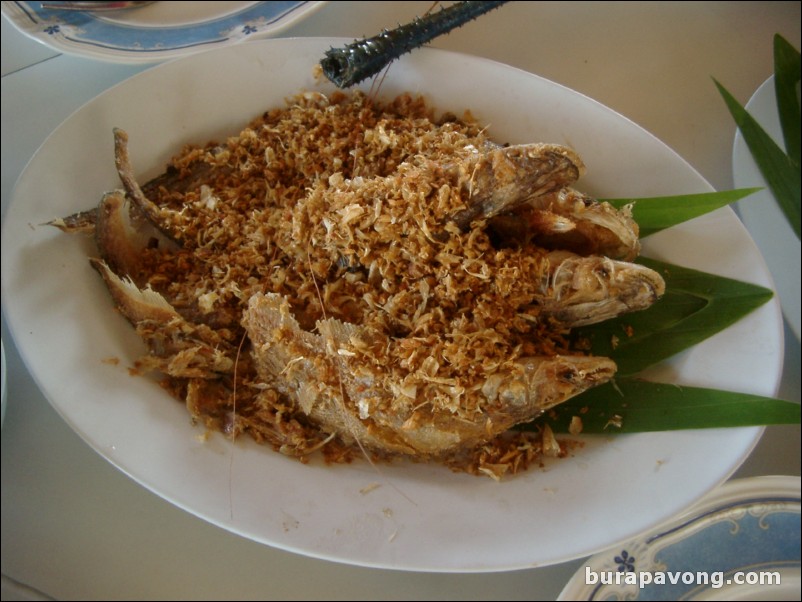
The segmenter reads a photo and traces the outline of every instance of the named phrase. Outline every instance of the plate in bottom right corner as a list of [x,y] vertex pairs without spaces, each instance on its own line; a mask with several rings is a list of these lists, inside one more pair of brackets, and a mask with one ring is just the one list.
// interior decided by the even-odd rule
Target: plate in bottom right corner
[[563,589],[560,600],[799,600],[802,575],[800,568],[800,477],[770,476],[733,480],[710,493],[690,511],[648,535],[592,556]]

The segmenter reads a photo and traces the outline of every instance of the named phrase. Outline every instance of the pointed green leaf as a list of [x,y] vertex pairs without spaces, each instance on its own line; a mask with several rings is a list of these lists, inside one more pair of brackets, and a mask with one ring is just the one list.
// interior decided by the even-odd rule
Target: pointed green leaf
[[666,281],[666,295],[647,310],[625,315],[596,325],[575,329],[573,336],[589,341],[592,354],[609,357],[617,363],[619,376],[633,375],[698,343],[726,328],[769,300],[773,294],[771,290],[755,285],[646,258],[640,258],[638,262],[659,272]]
[[[550,411],[541,421],[548,423],[554,432],[566,433],[573,417],[578,416],[582,422],[582,432],[587,434],[602,433],[609,434],[706,428],[737,427],[778,424],[798,424],[800,420],[800,404],[756,395],[711,389],[650,382],[634,379],[619,379],[614,383],[608,383],[585,392]],[[535,422],[521,428],[532,428]]]
[[748,188],[714,192],[672,196],[639,198],[621,199],[604,199],[616,208],[620,208],[628,204],[632,204],[633,219],[638,223],[641,238],[705,214],[739,200],[761,189],[757,188]]
[[798,162],[794,163],[757,122],[719,82],[713,79],[725,101],[755,161],[779,205],[795,233],[799,238],[802,219],[800,211],[800,200],[802,196],[802,179]]
[[800,165],[800,139],[802,128],[800,121],[800,99],[797,91],[802,75],[802,61],[800,61],[800,52],[781,36],[777,34],[774,38],[774,64],[775,76],[774,83],[778,110],[787,154],[798,170]]

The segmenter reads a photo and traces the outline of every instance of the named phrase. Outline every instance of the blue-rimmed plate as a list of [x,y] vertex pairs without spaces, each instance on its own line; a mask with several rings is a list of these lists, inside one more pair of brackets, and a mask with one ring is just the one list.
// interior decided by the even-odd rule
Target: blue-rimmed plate
[[731,481],[709,495],[688,513],[664,525],[648,536],[631,541],[594,556],[579,570],[561,593],[561,600],[800,600],[800,478],[770,476]]
[[42,2],[2,2],[2,14],[22,33],[60,52],[114,62],[131,63],[149,63],[170,59],[215,47],[220,47],[250,39],[274,35],[319,8],[324,2],[284,1],[250,2],[236,1],[182,2],[161,1],[133,10],[91,13],[76,11],[63,11],[42,8]]

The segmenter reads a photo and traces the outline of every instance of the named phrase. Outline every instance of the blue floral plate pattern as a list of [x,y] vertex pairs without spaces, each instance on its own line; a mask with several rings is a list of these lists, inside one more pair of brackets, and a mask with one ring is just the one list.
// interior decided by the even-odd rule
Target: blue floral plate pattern
[[2,14],[22,33],[60,52],[113,62],[132,63],[152,63],[174,58],[202,50],[237,43],[247,39],[267,37],[275,34],[319,8],[324,2],[284,1],[266,1],[262,2],[157,2],[136,10],[105,12],[64,11],[42,8],[42,2],[2,2]]
[[651,534],[591,557],[566,586],[559,600],[695,600],[754,599],[773,600],[800,599],[800,477],[757,477],[731,481],[709,495],[685,515],[664,525]]

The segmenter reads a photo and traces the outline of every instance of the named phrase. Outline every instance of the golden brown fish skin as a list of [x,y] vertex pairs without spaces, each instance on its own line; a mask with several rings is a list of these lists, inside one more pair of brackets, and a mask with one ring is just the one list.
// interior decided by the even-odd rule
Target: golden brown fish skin
[[55,227],[65,233],[71,234],[80,233],[94,234],[96,222],[96,209],[92,209],[78,212],[65,217],[57,218],[45,223],[47,225]]
[[96,218],[95,239],[101,258],[116,275],[130,279],[138,288],[145,289],[156,280],[160,295],[188,322],[205,324],[213,328],[226,328],[239,322],[239,316],[232,320],[222,312],[204,308],[202,302],[196,295],[184,295],[181,299],[172,295],[168,281],[154,273],[146,258],[157,251],[163,259],[168,253],[177,262],[188,259],[189,253],[157,229],[122,190],[115,190],[104,195],[95,212]]
[[130,160],[128,148],[128,134],[120,128],[114,128],[115,166],[126,193],[127,197],[156,228],[171,240],[180,243],[182,239],[181,228],[176,226],[176,218],[175,213],[158,206],[146,197],[135,177]]
[[96,211],[95,241],[101,257],[115,274],[130,278],[140,287],[146,284],[140,276],[142,271],[142,251],[150,242],[156,231],[141,215],[132,217],[131,212],[133,207],[127,202],[124,191],[116,190],[104,195]]
[[499,238],[508,242],[517,241],[523,243],[532,242],[544,248],[569,250],[584,256],[599,255],[622,261],[632,261],[640,254],[639,227],[632,217],[631,206],[618,209],[607,203],[568,187],[556,191],[533,197],[512,211],[500,215],[490,221],[490,227]]
[[231,373],[234,365],[234,351],[227,342],[221,339],[216,331],[203,324],[195,324],[187,321],[157,292],[149,288],[140,289],[129,279],[122,278],[113,272],[105,262],[92,258],[89,263],[100,274],[108,288],[117,309],[135,328],[148,347],[150,356],[149,361],[139,360],[147,370],[159,370],[171,376],[183,378],[218,378],[222,375]]
[[489,219],[524,202],[529,198],[543,195],[570,185],[583,175],[585,167],[578,155],[570,148],[558,144],[535,143],[496,148],[475,154],[466,160],[446,168],[465,190],[468,207],[454,215],[452,219],[460,229],[467,230],[474,219],[479,218]]
[[548,409],[589,388],[610,380],[616,371],[614,361],[602,357],[564,356],[521,359],[499,369],[488,377],[481,391],[462,393],[482,396],[470,414],[435,409],[423,399],[398,392],[404,385],[391,381],[386,367],[360,357],[361,350],[377,344],[390,344],[387,337],[363,327],[331,319],[318,321],[318,334],[304,331],[292,315],[288,301],[277,294],[254,295],[244,316],[244,325],[253,344],[253,359],[261,379],[295,402],[298,408],[325,429],[374,450],[423,458],[441,457],[487,442],[518,423],[530,421]]

